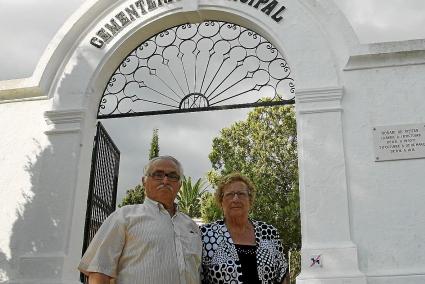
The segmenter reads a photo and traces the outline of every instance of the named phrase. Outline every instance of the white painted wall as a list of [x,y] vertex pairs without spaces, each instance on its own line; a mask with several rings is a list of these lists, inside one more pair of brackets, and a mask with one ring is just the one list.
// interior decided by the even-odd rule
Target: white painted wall
[[[151,13],[122,32],[100,51],[89,44],[89,39],[102,25],[133,1],[92,1],[87,2],[66,24],[47,50],[30,84],[25,88],[12,82],[0,82],[0,125],[2,132],[0,140],[0,188],[2,196],[0,200],[0,282],[10,279],[9,283],[79,283],[76,268],[81,251],[91,154],[97,105],[104,85],[117,63],[152,31],[189,20],[211,18],[231,20],[257,31],[274,43],[287,58],[295,75],[297,90],[297,119],[299,134],[299,151],[303,246],[303,270],[297,281],[302,283],[425,283],[425,277],[425,238],[423,196],[425,159],[382,162],[374,162],[371,128],[375,126],[425,122],[424,75],[425,41],[360,46],[346,21],[330,0],[316,1],[288,1],[285,22],[279,25],[250,6],[237,1],[183,0]],[[311,269],[309,259],[313,255],[322,255],[323,266]],[[30,101],[3,102],[25,97]],[[40,100],[34,100],[34,96],[45,96]],[[36,92],[24,93],[29,87]]]
[[14,276],[18,263],[18,259],[22,252],[31,253],[32,247],[23,248],[19,241],[40,224],[38,223],[31,224],[28,222],[31,205],[43,189],[39,188],[40,172],[43,162],[40,158],[49,148],[49,142],[44,134],[46,126],[43,116],[44,111],[50,107],[50,103],[47,99],[40,101],[20,102],[0,104],[0,127],[1,131],[0,142],[0,166],[1,170],[0,181],[0,222],[1,226],[0,235],[0,282],[6,280],[6,269],[10,278],[10,271]]
[[[383,54],[399,49],[401,53],[390,53],[389,58],[377,56],[358,58],[357,64],[353,61],[347,67],[370,68],[345,71],[345,82],[346,96],[344,100],[344,140],[346,147],[346,152],[352,221],[351,226],[353,240],[358,246],[360,269],[368,275],[368,283],[425,283],[425,273],[425,229],[423,225],[425,220],[425,209],[423,205],[425,199],[424,182],[425,159],[417,159],[379,162],[375,162],[372,134],[372,127],[379,126],[405,124],[419,124],[425,122],[425,102],[424,98],[425,82],[421,78],[425,74],[424,55],[424,41],[412,41],[395,44],[379,44],[370,46],[374,53]],[[403,66],[413,60],[421,64]],[[386,67],[372,68],[377,65]]]

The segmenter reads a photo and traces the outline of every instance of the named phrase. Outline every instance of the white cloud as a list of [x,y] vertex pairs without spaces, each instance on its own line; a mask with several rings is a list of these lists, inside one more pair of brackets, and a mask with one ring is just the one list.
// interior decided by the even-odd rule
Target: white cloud
[[0,37],[2,40],[2,45],[0,55],[0,80],[21,78],[31,76],[39,60],[48,44],[55,34],[65,22],[68,17],[73,13],[84,0],[72,0],[62,1],[46,0],[0,0],[0,31]]
[[358,0],[354,1],[344,0],[336,0],[336,3],[344,13],[353,27],[359,38],[362,43],[406,40],[410,39],[425,38],[425,29],[421,28],[425,25],[425,1],[419,0]]

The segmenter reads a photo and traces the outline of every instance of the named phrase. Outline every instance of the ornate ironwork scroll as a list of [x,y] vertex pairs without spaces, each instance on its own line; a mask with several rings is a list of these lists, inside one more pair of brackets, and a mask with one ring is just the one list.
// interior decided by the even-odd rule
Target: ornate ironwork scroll
[[[86,216],[82,254],[84,253],[99,228],[103,222],[111,213],[115,211],[117,191],[119,166],[120,156],[120,152],[100,122],[98,122],[92,157],[92,163],[90,177],[89,192],[87,202]],[[81,282],[88,283],[88,278],[81,274]]]
[[[166,113],[186,112],[280,104],[294,104],[295,85],[287,61],[272,44],[260,35],[244,27],[231,23],[215,21],[206,21],[198,24],[185,24],[168,29],[148,39],[131,52],[114,72],[109,81],[102,96],[98,112],[98,118],[105,118],[150,115]],[[273,100],[262,101],[265,97]]]

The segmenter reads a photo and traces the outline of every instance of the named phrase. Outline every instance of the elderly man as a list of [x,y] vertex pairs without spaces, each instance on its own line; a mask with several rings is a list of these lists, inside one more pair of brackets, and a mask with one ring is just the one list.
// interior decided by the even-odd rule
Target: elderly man
[[138,283],[169,284],[173,283],[187,284],[200,282],[200,267],[202,247],[198,226],[186,215],[178,211],[174,201],[180,188],[183,170],[179,162],[171,156],[160,156],[149,161],[144,170],[142,181],[147,195],[143,204],[125,206],[117,210],[106,219],[95,236],[83,257],[78,268],[89,277],[89,284],[108,283],[114,278],[117,284],[130,283]]

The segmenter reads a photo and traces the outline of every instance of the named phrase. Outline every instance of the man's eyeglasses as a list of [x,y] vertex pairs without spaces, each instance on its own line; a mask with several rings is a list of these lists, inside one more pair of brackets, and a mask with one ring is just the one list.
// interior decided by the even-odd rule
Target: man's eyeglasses
[[171,181],[175,182],[180,180],[180,175],[174,172],[168,173],[166,173],[162,171],[156,171],[152,173],[149,173],[148,176],[149,176],[156,180],[163,180],[165,176],[166,177],[167,177],[169,181]]
[[244,199],[248,198],[250,194],[249,191],[245,190],[246,191],[241,191],[227,192],[223,194],[223,198],[228,200],[232,200],[236,194],[239,199]]

